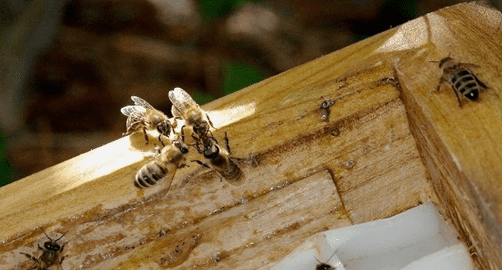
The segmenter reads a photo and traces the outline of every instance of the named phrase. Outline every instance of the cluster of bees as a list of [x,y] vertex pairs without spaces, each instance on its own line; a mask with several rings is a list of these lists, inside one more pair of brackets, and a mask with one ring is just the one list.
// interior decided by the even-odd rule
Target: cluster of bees
[[[230,151],[227,134],[225,133],[226,149],[222,148],[210,130],[213,126],[209,117],[191,97],[187,92],[180,88],[169,91],[169,98],[173,105],[172,110],[173,117],[169,118],[163,113],[156,109],[143,99],[135,96],[131,97],[135,104],[123,107],[120,111],[128,117],[126,123],[127,131],[123,135],[129,135],[136,132],[143,132],[146,144],[150,143],[147,131],[158,131],[158,140],[163,147],[158,152],[154,160],[140,168],[135,177],[135,185],[140,188],[150,187],[164,180],[169,188],[177,169],[186,166],[185,154],[189,153],[189,146],[193,146],[208,161],[209,165],[198,160],[193,160],[201,165],[213,169],[223,178],[233,185],[238,185],[242,183],[243,173],[235,161],[230,155]],[[459,62],[448,56],[439,61],[439,67],[444,70],[436,90],[440,90],[442,84],[448,83],[454,92],[460,107],[462,105],[460,95],[472,101],[477,101],[480,90],[489,88],[482,81],[478,79],[471,69],[479,66],[472,64]],[[29,269],[36,269],[43,270],[57,263],[60,267],[65,256],[60,256],[65,244],[61,245],[57,243],[65,234],[54,240],[44,232],[49,240],[44,243],[44,247],[38,246],[43,252],[38,258],[26,253],[21,253],[35,262]],[[327,121],[329,114],[329,109],[335,102],[331,100],[326,100],[319,107],[321,121]],[[331,270],[336,268],[326,263],[318,263],[315,270]],[[190,145],[185,143],[185,128],[188,130],[195,143]]]
[[[149,144],[149,138],[147,132],[155,130],[159,134],[157,138],[162,148],[157,150],[158,152],[153,160],[140,168],[135,177],[135,185],[139,188],[146,188],[154,185],[164,180],[169,187],[178,168],[186,165],[185,154],[189,153],[189,146],[193,146],[206,159],[207,163],[197,160],[193,160],[201,165],[213,169],[223,178],[233,185],[238,185],[242,183],[243,174],[235,159],[231,157],[227,134],[225,133],[226,149],[222,148],[210,130],[213,125],[208,116],[192,98],[187,92],[180,88],[169,91],[169,98],[173,104],[172,109],[173,118],[169,118],[163,113],[156,109],[143,99],[135,96],[131,97],[135,104],[123,107],[120,111],[128,117],[126,123],[127,131],[123,135],[129,135],[136,132],[143,132],[145,143]],[[54,240],[47,235],[44,230],[44,233],[49,240],[44,243],[44,247],[38,246],[43,255],[36,257],[26,253],[21,253],[35,262],[29,269],[45,270],[54,265],[61,266],[65,256],[60,256],[65,244],[61,245],[57,243],[65,234]],[[187,128],[195,143],[189,145],[185,143],[185,132]]]
[[[209,117],[192,98],[187,92],[180,88],[176,88],[168,93],[169,98],[173,105],[171,110],[173,117],[169,118],[162,112],[156,109],[143,99],[135,96],[131,97],[135,104],[123,107],[121,111],[127,118],[126,124],[127,130],[125,135],[143,131],[145,143],[149,142],[147,131],[157,130],[158,134],[158,140],[163,147],[157,154],[154,160],[140,168],[135,177],[135,187],[146,188],[156,184],[163,180],[169,188],[178,168],[186,166],[185,154],[189,153],[189,146],[193,146],[206,160],[208,164],[198,160],[193,160],[201,165],[213,169],[223,178],[233,185],[238,185],[242,184],[243,173],[235,161],[230,155],[230,149],[226,132],[225,134],[226,149],[222,148],[210,130],[213,126]],[[186,129],[195,142],[189,145],[185,143],[185,131]]]

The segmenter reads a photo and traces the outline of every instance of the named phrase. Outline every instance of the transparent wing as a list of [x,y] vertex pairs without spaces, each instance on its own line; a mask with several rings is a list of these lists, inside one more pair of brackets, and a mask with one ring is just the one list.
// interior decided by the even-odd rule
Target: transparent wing
[[144,107],[138,106],[126,106],[121,109],[122,113],[128,117],[126,121],[126,126],[127,130],[126,134],[130,134],[135,131],[140,127],[140,124],[144,124],[144,118],[147,111]]
[[244,175],[243,173],[237,164],[232,158],[228,158],[228,166],[225,171],[219,173],[225,178],[227,182],[235,186],[239,186],[243,184],[244,180]]
[[131,96],[131,98],[135,103],[135,105],[144,107],[148,109],[154,109],[154,107],[144,100],[143,99],[136,96]]
[[168,92],[169,98],[170,100],[173,104],[180,112],[184,112],[189,107],[197,107],[199,106],[186,91],[185,91],[181,88],[177,87]]
[[173,117],[183,118],[183,114],[182,113],[177,107],[173,105],[171,109],[171,114],[172,112]]
[[136,115],[143,116],[146,114],[146,110],[144,107],[140,106],[135,106],[137,105],[132,106],[130,105],[131,106],[126,106],[122,108],[121,109],[121,113],[125,115],[126,116]]

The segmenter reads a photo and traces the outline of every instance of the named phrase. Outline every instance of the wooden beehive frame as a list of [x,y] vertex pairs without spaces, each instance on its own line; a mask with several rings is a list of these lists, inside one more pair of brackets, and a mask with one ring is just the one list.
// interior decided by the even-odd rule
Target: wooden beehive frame
[[[133,178],[138,168],[150,160],[147,154],[155,145],[144,146],[142,133],[123,138],[35,174],[0,189],[1,265],[28,267],[31,263],[21,252],[37,254],[36,246],[44,241],[42,227],[50,235],[66,232],[64,269],[135,269],[144,268],[203,269],[268,269],[308,237],[320,231],[378,219],[399,213],[416,205],[431,201],[437,203],[447,217],[451,218],[469,246],[479,269],[497,269],[502,267],[501,245],[502,195],[502,126],[499,72],[502,52],[502,14],[482,4],[465,3],[437,11],[256,84],[204,106],[216,128],[214,134],[218,139],[228,132],[233,156],[242,158],[239,163],[245,175],[245,183],[239,187],[231,186],[212,172],[193,164],[178,171],[170,189],[161,185],[141,191],[134,187]],[[490,85],[477,102],[466,101],[461,108],[451,90],[434,92],[442,72],[433,61],[449,55],[480,66],[475,73]],[[333,100],[327,121],[322,121],[319,106],[324,100]],[[192,149],[187,159],[201,159]]]

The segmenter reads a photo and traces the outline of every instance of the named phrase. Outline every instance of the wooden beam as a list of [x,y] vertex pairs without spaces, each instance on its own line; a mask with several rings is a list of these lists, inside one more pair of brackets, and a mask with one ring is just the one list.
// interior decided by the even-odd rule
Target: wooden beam
[[[241,158],[239,164],[245,176],[243,185],[234,187],[211,171],[191,163],[189,168],[179,169],[170,188],[162,184],[141,191],[133,185],[134,175],[141,166],[149,161],[155,145],[144,145],[143,134],[133,134],[30,176],[0,189],[0,264],[15,267],[28,267],[32,262],[19,252],[40,255],[37,245],[46,241],[42,228],[53,238],[67,231],[61,241],[65,243],[63,268],[68,269],[130,269],[148,265],[153,268],[268,269],[308,237],[322,230],[337,228],[390,216],[429,201],[440,204],[444,213],[452,217],[475,251],[479,268],[494,269],[502,267],[498,259],[500,255],[500,203],[500,141],[495,135],[500,127],[500,99],[497,95],[500,83],[497,78],[500,32],[494,19],[502,17],[499,12],[478,4],[461,4],[432,13],[256,84],[204,106],[216,128],[214,134],[220,141],[227,132],[233,157]],[[428,60],[438,60],[449,53],[481,66],[480,75],[490,86],[490,90],[482,95],[480,100],[459,108],[451,92],[433,93],[442,71]],[[326,122],[322,120],[320,106],[326,100],[333,100]],[[192,148],[186,159],[203,159]]]
[[[475,3],[469,3],[443,9],[415,20],[415,24],[423,32],[404,32],[404,38],[415,38],[420,35],[425,42],[421,45],[422,49],[415,51],[404,57],[396,58],[394,62],[410,121],[410,126],[437,193],[449,216],[466,239],[474,257],[482,269],[500,269],[502,264],[502,121],[500,91],[502,84],[499,73],[502,34],[500,30],[502,19],[500,11]],[[430,60],[439,60],[447,56],[457,59],[461,62],[478,65],[480,67],[471,69],[479,79],[487,83],[490,89],[481,92],[479,100],[472,102],[461,96],[462,107],[458,102],[453,91],[449,86],[438,92],[434,91],[442,72],[437,63],[431,63]]]

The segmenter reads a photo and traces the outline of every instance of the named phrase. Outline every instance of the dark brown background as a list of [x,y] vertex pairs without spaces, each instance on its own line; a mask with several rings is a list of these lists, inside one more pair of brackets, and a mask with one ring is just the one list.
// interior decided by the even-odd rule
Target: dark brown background
[[138,95],[159,109],[169,113],[170,105],[167,91],[177,86],[189,91],[199,103],[204,103],[334,51],[422,15],[460,1],[344,0],[340,1],[318,0],[223,1],[167,0],[105,0],[53,1],[44,5],[42,0],[20,1],[0,1],[0,107],[0,186],[18,179],[120,138],[125,129],[125,117],[119,111],[121,107],[132,103],[129,96]]

